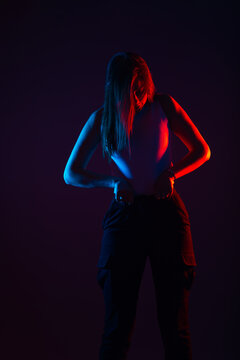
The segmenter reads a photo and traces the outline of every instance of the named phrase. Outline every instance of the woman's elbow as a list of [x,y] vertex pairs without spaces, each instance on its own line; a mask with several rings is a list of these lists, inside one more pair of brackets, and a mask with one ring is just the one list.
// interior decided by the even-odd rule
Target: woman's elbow
[[63,178],[65,183],[68,185],[70,184],[70,182],[68,174],[66,170],[65,170],[63,174]]
[[208,146],[206,154],[206,160],[209,160],[211,156],[211,151],[209,146]]
[[73,173],[70,169],[66,167],[64,171],[63,176],[64,181],[67,185],[71,185],[72,183],[73,177]]
[[64,181],[67,185],[71,185],[76,186],[77,183],[77,186],[83,186],[84,182],[84,178],[85,179],[82,172],[78,168],[78,171],[72,169],[68,167],[66,167],[64,171],[63,176]]
[[211,156],[211,152],[210,147],[206,144],[203,149],[203,156],[205,160],[205,161],[209,160]]
[[201,144],[192,151],[195,152],[198,158],[202,160],[204,162],[210,159],[211,155],[211,151],[209,146],[208,145],[208,144]]
[[206,161],[208,161],[210,159],[211,155],[211,151],[209,146],[207,145],[203,147],[201,151],[201,157]]

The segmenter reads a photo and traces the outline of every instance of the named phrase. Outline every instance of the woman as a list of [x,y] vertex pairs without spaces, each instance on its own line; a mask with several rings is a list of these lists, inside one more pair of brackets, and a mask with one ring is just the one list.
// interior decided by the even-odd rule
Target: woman
[[[192,353],[188,313],[188,302],[190,290],[196,273],[196,265],[191,234],[189,214],[182,199],[174,187],[175,180],[193,171],[210,158],[210,149],[198,130],[181,106],[170,96],[156,91],[149,69],[143,58],[136,54],[128,52],[119,52],[112,57],[107,65],[104,105],[92,113],[82,130],[69,158],[64,173],[64,179],[67,184],[88,188],[97,187],[109,187],[113,189],[114,196],[105,215],[102,223],[103,231],[98,267],[97,280],[103,292],[105,304],[104,328],[99,353],[99,360],[118,360],[126,359],[134,329],[138,294],[145,263],[148,255],[154,283],[157,308],[157,316],[164,346],[166,360],[181,359],[188,360],[192,359]],[[113,175],[96,174],[85,169],[94,151],[101,142],[104,157],[107,153]],[[173,166],[171,147],[171,137],[174,133],[190,151]]]

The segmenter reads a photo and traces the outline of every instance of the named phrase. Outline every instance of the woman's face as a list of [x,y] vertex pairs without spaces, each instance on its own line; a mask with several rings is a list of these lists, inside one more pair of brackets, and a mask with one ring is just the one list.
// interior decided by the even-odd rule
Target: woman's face
[[143,107],[145,104],[147,100],[147,93],[143,95],[144,96],[139,98],[136,94],[137,93],[134,93],[135,101],[135,103],[136,111],[140,111]]
[[147,94],[145,91],[145,89],[141,81],[142,80],[136,79],[133,85],[133,95],[134,95],[136,111],[140,111],[145,104],[147,100]]

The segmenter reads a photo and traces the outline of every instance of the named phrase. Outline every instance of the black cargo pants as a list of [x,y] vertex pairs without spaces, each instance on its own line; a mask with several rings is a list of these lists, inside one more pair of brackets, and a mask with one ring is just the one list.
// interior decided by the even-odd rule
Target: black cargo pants
[[99,360],[126,360],[134,328],[139,289],[147,257],[149,257],[154,284],[157,309],[157,317],[165,352],[165,360],[192,360],[192,353],[189,320],[188,312],[190,290],[196,274],[196,263],[193,246],[188,212],[179,194],[174,187],[172,197],[165,199],[157,199],[152,195],[138,195],[131,205],[117,201],[113,198],[102,222],[103,234],[98,265],[97,281],[103,291],[105,307],[104,327],[99,352]]

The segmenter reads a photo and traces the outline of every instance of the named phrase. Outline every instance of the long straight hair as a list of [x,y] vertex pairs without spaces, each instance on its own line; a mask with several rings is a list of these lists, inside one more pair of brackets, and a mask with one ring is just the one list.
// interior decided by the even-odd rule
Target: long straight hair
[[135,87],[136,92],[147,94],[147,101],[151,103],[153,102],[156,89],[152,79],[151,73],[145,60],[140,56],[135,53],[129,52],[118,52],[110,59],[107,66],[105,84],[104,106],[101,124],[101,132],[103,156],[104,158],[106,153],[110,163],[111,159],[111,155],[115,152],[119,152],[127,146],[131,157],[130,136],[132,132],[134,116],[135,116],[135,104],[133,84],[140,87],[139,88]]

